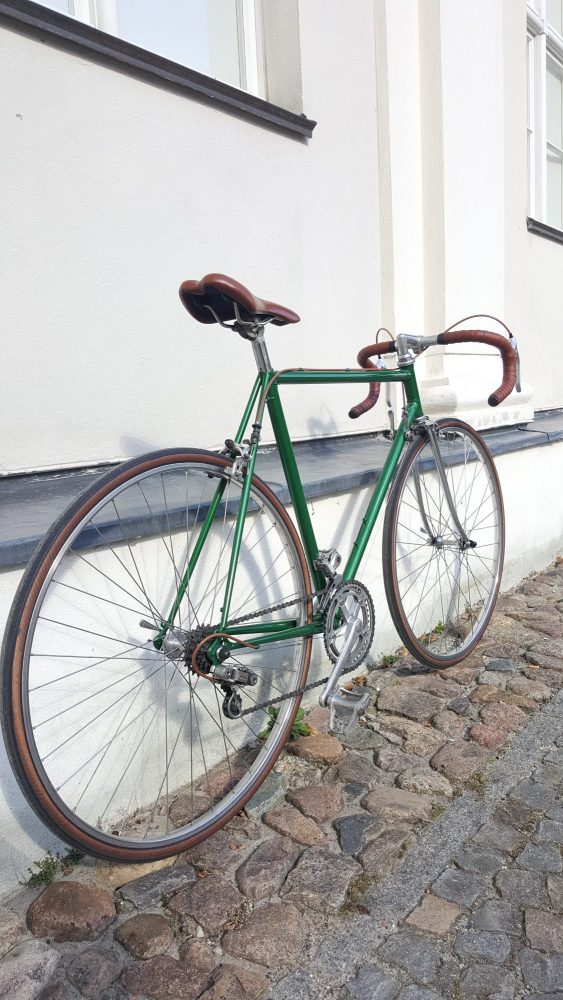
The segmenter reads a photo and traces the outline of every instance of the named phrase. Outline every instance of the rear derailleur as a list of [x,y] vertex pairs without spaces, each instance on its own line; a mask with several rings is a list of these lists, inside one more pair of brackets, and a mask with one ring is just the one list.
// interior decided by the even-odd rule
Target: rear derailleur
[[258,681],[258,675],[248,668],[234,664],[222,663],[214,667],[213,678],[219,682],[224,695],[222,706],[223,714],[230,719],[236,719],[241,716],[242,708],[242,699],[238,689],[243,686],[255,686]]

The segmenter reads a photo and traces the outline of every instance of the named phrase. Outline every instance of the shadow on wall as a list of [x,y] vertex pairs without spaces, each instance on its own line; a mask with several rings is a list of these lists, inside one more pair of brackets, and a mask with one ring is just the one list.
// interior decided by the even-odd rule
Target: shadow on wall
[[320,415],[308,419],[307,425],[309,434],[313,438],[322,438],[338,434],[338,427],[327,406],[323,405],[322,410]]

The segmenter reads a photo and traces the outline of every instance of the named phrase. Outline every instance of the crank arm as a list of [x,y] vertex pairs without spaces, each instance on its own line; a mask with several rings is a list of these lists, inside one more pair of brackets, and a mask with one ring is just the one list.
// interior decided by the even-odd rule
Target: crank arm
[[336,661],[326,684],[319,697],[319,703],[322,707],[326,707],[328,703],[329,697],[334,690],[341,674],[346,667],[355,642],[357,633],[361,627],[361,618],[359,610],[349,619],[347,627],[347,634],[341,651]]

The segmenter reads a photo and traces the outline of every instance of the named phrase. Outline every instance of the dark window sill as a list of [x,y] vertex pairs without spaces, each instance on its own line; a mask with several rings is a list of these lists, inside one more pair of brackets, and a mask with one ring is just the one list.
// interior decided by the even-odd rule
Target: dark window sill
[[0,21],[41,36],[46,41],[79,50],[82,55],[132,71],[184,92],[188,96],[239,114],[303,139],[311,137],[316,122],[200,73],[118,38],[103,32],[89,25],[29,0],[6,0],[0,3]]
[[527,217],[527,227],[529,231],[555,242],[563,243],[563,231],[550,226],[545,223]]
[[[44,534],[56,518],[75,498],[110,467],[7,477],[0,481],[0,571],[25,565]],[[297,443],[294,448],[306,496],[311,500],[370,486],[378,477],[390,447],[389,442],[371,433],[347,438],[329,438]],[[483,435],[493,455],[498,456],[563,441],[563,410],[536,413],[533,423],[521,426],[499,427],[484,431]],[[290,499],[277,449],[269,448],[258,456],[257,472],[271,487],[286,507]]]

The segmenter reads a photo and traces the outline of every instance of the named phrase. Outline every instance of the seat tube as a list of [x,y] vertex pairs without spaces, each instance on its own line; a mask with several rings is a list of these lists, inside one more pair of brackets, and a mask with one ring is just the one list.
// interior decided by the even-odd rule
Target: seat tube
[[[251,486],[258,450],[258,439],[251,446],[248,464],[241,493],[237,515],[229,564],[219,630],[223,630],[226,626],[228,620],[237,566],[247,512]],[[268,380],[268,373],[264,372],[259,378],[261,390],[265,391]]]

